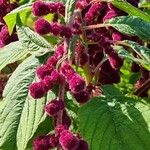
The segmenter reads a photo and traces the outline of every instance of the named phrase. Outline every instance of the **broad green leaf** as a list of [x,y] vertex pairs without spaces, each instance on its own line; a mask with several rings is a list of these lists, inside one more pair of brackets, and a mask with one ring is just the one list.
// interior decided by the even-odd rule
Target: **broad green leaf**
[[[123,46],[114,46],[113,48],[118,51],[119,56],[123,58],[126,58],[137,63],[141,65],[149,70],[150,70],[150,65],[149,61],[146,60],[148,59],[146,59],[142,56],[141,55],[138,51],[138,54],[142,57],[140,58],[135,58],[131,52],[131,54],[126,50],[125,50]],[[145,47],[144,48],[145,50]]]
[[150,39],[150,23],[146,22],[139,18],[134,16],[119,16],[121,17],[116,17],[108,21],[109,24],[117,30],[122,33],[125,34],[132,36],[139,36],[141,39],[148,40]]
[[[46,118],[43,108],[45,104],[49,98],[44,98],[37,100],[33,100],[30,96],[28,92],[28,88],[31,83],[35,80],[35,71],[36,69],[40,64],[38,59],[32,56],[31,56],[21,63],[10,78],[6,86],[3,94],[4,98],[4,102],[2,106],[0,104],[0,149],[5,150],[25,150],[28,144],[34,135],[39,126],[44,123],[44,121]],[[43,134],[47,133],[50,131],[51,127],[51,121],[49,121],[48,126],[44,127],[46,129]]]
[[115,87],[111,85],[104,85],[102,86],[103,92],[103,94],[108,97],[119,97],[124,95]]
[[[33,146],[31,145],[33,138],[34,137],[36,137],[38,135],[50,132],[52,129],[52,123],[49,117],[49,120],[48,118],[44,112],[44,107],[47,101],[54,99],[56,97],[54,93],[50,92],[50,95],[46,97],[42,98],[38,100],[35,100],[28,96],[25,102],[24,107],[22,111],[22,112],[19,124],[17,134],[17,146],[18,150],[25,150],[27,146]],[[40,125],[45,125],[45,128],[47,129],[42,129],[42,131]],[[46,119],[46,123],[45,121]],[[38,133],[37,131],[38,129]]]
[[132,50],[138,54],[143,60],[144,61],[148,63],[146,64],[150,64],[150,49],[146,47],[142,46],[135,42],[127,40],[124,40],[126,41],[122,41],[129,46],[131,49],[132,47]]
[[28,27],[22,26],[17,26],[17,32],[19,40],[22,44],[22,45],[28,49],[30,53],[35,55],[38,56],[44,55],[46,53],[50,51],[52,51],[52,49],[50,43],[47,42],[49,41],[47,41],[41,36],[33,31]]
[[70,17],[72,16],[74,9],[76,0],[67,0],[65,4],[65,22],[68,23],[69,23]]
[[112,0],[112,2],[111,0],[112,4],[121,10],[122,10],[130,15],[136,16],[142,19],[147,22],[150,22],[150,15],[149,15],[143,11],[135,7],[128,3],[126,2],[128,1],[122,0]]
[[81,107],[79,111],[79,120],[80,118],[79,126],[81,134],[88,142],[90,147],[89,149],[92,150],[149,150],[150,144],[150,105],[144,101],[136,100],[138,99],[129,98],[124,96],[116,97],[109,97],[105,96],[107,97],[97,97],[93,98],[90,102]]
[[24,22],[24,21],[26,18],[27,13],[31,11],[31,8],[32,4],[27,4],[23,5],[15,9],[9,13],[4,17],[4,19],[8,27],[9,33],[11,34],[12,33],[14,28],[16,24],[17,19],[17,15],[19,12],[20,17],[22,22]]
[[22,44],[18,41],[14,42],[13,42],[8,45],[4,46],[6,47],[1,48],[0,53],[0,70],[1,70],[6,66],[11,63],[15,62],[24,58],[26,58],[24,57],[28,54],[28,50],[22,46]]

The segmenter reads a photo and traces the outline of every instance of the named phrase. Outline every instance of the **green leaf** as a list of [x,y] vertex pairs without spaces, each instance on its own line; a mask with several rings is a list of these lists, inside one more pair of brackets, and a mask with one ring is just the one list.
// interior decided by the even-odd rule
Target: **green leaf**
[[74,11],[75,4],[76,0],[67,0],[65,3],[65,22],[68,23],[69,23],[70,19],[70,18],[72,15]]
[[124,0],[112,0],[112,4],[121,10],[122,10],[130,15],[136,16],[142,19],[147,22],[150,22],[150,15],[149,15],[143,11],[133,6],[126,1]]
[[128,45],[129,45],[130,48],[132,48],[132,50],[138,54],[143,60],[147,62],[147,64],[150,64],[150,49],[146,47],[142,46],[135,42],[127,40],[123,41],[125,43]]
[[19,40],[22,44],[22,45],[28,49],[31,54],[38,56],[44,55],[46,53],[50,51],[52,51],[51,45],[41,36],[33,31],[28,27],[22,26],[17,26],[17,32]]
[[139,4],[139,7],[142,8],[150,8],[150,4],[149,0],[141,0]]
[[[149,71],[150,69],[149,61],[148,61],[142,56],[141,55],[138,51],[138,54],[142,57],[140,58],[135,58],[131,52],[131,54],[126,50],[125,50],[123,46],[113,46],[114,49],[117,50],[120,57],[126,58],[139,64],[143,66],[144,67],[146,67]],[[145,50],[145,47],[144,48]]]
[[150,144],[150,118],[149,120],[150,112],[150,105],[144,101],[142,101],[135,99],[122,96],[118,97],[109,97],[105,96],[107,97],[97,97],[93,98],[90,102],[80,108],[79,114],[80,124],[80,129],[81,135],[88,141],[90,148],[88,149],[93,150],[145,150],[149,150]]
[[109,24],[117,30],[122,33],[125,34],[132,36],[139,36],[141,39],[148,40],[150,39],[150,23],[148,23],[137,17],[133,16],[119,16],[121,17],[116,17],[108,21]]
[[15,9],[9,13],[4,17],[4,19],[8,27],[9,33],[11,34],[12,33],[14,28],[16,24],[17,18],[17,16],[18,12],[23,23],[26,18],[27,13],[31,12],[31,8],[32,4],[30,3],[31,4],[26,4],[19,7]]
[[[32,57],[27,58],[22,64],[21,63],[10,78],[6,86],[3,94],[4,98],[4,102],[0,107],[0,149],[5,150],[25,150],[28,144],[40,126],[46,119],[46,116],[44,112],[43,108],[49,98],[44,98],[37,100],[33,100],[30,96],[28,92],[28,88],[31,83],[35,80],[35,71],[36,69],[40,64],[38,59],[32,56]],[[44,134],[49,132],[52,127],[51,125],[51,121],[50,120],[46,127],[45,126],[45,131],[42,133]]]
[[1,70],[6,66],[11,63],[15,62],[24,58],[26,58],[24,57],[28,54],[28,50],[22,46],[22,44],[18,41],[11,43],[2,48],[1,47],[0,54],[0,70]]
[[[19,124],[17,134],[17,146],[18,150],[25,150],[27,146],[32,146],[33,137],[35,137],[38,135],[50,132],[52,129],[52,120],[48,117],[47,116],[44,112],[44,107],[46,103],[47,102],[57,97],[55,95],[53,92],[50,92],[50,95],[46,97],[39,99],[40,100],[35,100],[28,96],[25,102],[24,107],[22,111],[22,112]],[[41,125],[42,127],[44,124],[45,128],[41,129]],[[38,129],[38,133],[37,131]]]

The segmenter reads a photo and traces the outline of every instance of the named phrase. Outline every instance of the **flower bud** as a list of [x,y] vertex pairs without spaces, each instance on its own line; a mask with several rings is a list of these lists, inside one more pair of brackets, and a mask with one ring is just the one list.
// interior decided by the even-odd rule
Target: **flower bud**
[[52,101],[48,103],[45,107],[45,110],[49,116],[54,116],[61,110],[63,110],[65,106],[64,107],[64,102],[61,100],[52,100]]
[[37,20],[36,21],[34,25],[34,28],[36,32],[42,35],[47,34],[51,31],[51,26],[49,22],[42,18],[40,18]]
[[34,2],[34,4],[32,6],[32,11],[35,16],[43,16],[48,14],[49,12],[49,7],[47,3],[43,1],[38,1]]
[[59,142],[63,149],[66,150],[76,150],[78,148],[79,144],[79,139],[73,135],[74,134],[69,131],[69,130],[66,130],[62,131],[60,135]]
[[30,94],[34,99],[37,99],[43,97],[46,92],[44,88],[43,82],[35,82],[31,84],[29,88]]

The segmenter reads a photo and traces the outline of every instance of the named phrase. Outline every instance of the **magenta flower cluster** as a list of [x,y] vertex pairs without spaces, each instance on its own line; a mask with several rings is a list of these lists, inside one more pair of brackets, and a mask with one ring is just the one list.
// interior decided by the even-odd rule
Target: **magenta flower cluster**
[[3,18],[5,15],[17,7],[18,7],[18,3],[16,2],[10,3],[5,0],[0,0],[0,48],[1,48],[10,43],[17,40],[18,38],[17,39],[17,35],[14,29],[14,33],[13,31],[12,35],[10,35],[6,24],[5,23],[5,22]]
[[[76,93],[75,100],[76,98],[78,103],[84,103],[90,99],[90,95],[89,91],[86,90],[86,84],[83,78],[78,74],[75,71],[68,62],[63,62],[58,69],[56,67],[58,60],[62,58],[64,54],[64,44],[61,43],[61,44],[57,46],[55,52],[52,56],[48,58],[46,64],[43,65],[37,68],[36,73],[39,80],[40,81],[32,83],[29,88],[30,94],[34,99],[37,99],[43,97],[50,89],[51,91],[54,86],[63,85],[65,82],[65,90],[69,90],[74,96]],[[52,100],[45,105],[44,109],[47,114],[48,115],[54,119],[54,126],[56,126],[55,133],[56,134],[50,135],[44,135],[36,138],[33,143],[34,150],[49,149],[59,146],[63,148],[65,150],[77,150],[79,149],[84,150],[88,150],[88,146],[87,142],[82,139],[79,138],[69,131],[69,128],[71,124],[71,120],[65,108],[65,104],[64,100],[59,98]],[[59,119],[59,113],[62,113],[61,124],[58,124]],[[81,97],[86,94],[87,96]]]
[[[102,24],[112,18],[123,15],[128,15],[113,6],[113,5],[109,3],[87,0],[77,0],[75,4],[76,12],[74,18],[72,18],[68,25],[62,24],[62,20],[60,21],[65,14],[65,7],[63,3],[57,2],[51,2],[37,1],[33,4],[32,11],[35,16],[40,17],[35,22],[34,30],[41,35],[50,34],[59,37],[60,42],[55,50],[54,54],[47,59],[46,63],[37,68],[36,73],[38,81],[31,84],[29,88],[30,94],[34,99],[38,99],[42,97],[54,88],[59,87],[59,91],[57,96],[55,99],[51,100],[45,105],[44,110],[48,116],[53,117],[54,127],[54,134],[43,135],[36,138],[33,143],[34,150],[39,150],[43,149],[47,150],[53,148],[58,147],[64,150],[89,150],[87,142],[80,137],[70,131],[69,128],[72,122],[66,108],[64,97],[65,92],[70,92],[75,100],[81,105],[89,101],[96,91],[96,87],[102,84],[112,84],[120,82],[120,69],[123,64],[123,60],[114,49],[112,45],[119,41],[126,39],[131,39],[137,41],[138,37],[127,37],[111,27],[92,28],[94,24]],[[74,44],[74,53],[72,57],[68,54],[69,47],[71,50],[70,39],[76,35],[80,36]],[[145,82],[148,77],[148,73],[144,70],[141,78],[134,87],[139,87]],[[54,13],[54,20],[49,22],[42,17],[50,13]],[[83,69],[85,74],[86,79],[81,76],[78,72],[78,69]],[[130,3],[136,6],[138,5],[131,0]],[[134,70],[138,71],[140,67],[139,66]],[[74,70],[73,64],[76,68]],[[94,84],[91,82],[95,81]]]
[[63,3],[59,2],[47,2],[41,1],[37,1],[33,4],[32,9],[32,11],[35,16],[42,16],[46,15],[50,13],[58,13],[64,16],[65,14],[65,7]]

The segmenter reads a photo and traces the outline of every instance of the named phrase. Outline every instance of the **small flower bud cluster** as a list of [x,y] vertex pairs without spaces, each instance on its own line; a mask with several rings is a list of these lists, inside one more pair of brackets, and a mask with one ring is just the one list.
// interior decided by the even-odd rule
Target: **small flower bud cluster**
[[35,21],[34,28],[37,33],[42,35],[51,33],[56,36],[64,37],[69,38],[72,36],[72,32],[70,28],[66,26],[55,22],[56,23],[50,23],[46,20],[42,18],[39,18],[39,19]]
[[77,44],[76,42],[75,50],[75,54],[74,63],[77,65],[81,66],[81,67],[85,65],[87,62],[88,64],[89,58],[89,56],[87,52],[86,53],[86,49],[84,45],[82,45],[79,41]]
[[10,36],[7,25],[5,25],[5,23],[3,19],[4,16],[8,13],[14,9],[18,7],[18,3],[16,2],[10,3],[5,0],[1,0],[0,3],[0,48],[1,48],[10,43],[11,42],[18,40],[17,35],[15,32],[15,30]]
[[[39,18],[35,23],[35,31],[41,35],[50,34],[64,38],[64,43],[61,43],[56,49],[53,55],[47,59],[46,63],[37,68],[36,73],[39,80],[31,84],[29,88],[31,96],[35,99],[40,98],[47,94],[49,90],[52,90],[54,86],[59,88],[58,96],[54,99],[49,101],[44,108],[45,111],[48,116],[52,117],[55,129],[54,134],[50,135],[41,136],[35,139],[33,143],[34,149],[37,150],[45,149],[45,150],[57,147],[61,148],[64,150],[89,150],[88,145],[86,141],[71,132],[69,128],[71,125],[71,118],[68,114],[65,103],[64,98],[65,91],[69,91],[77,102],[80,104],[84,104],[90,100],[91,96],[102,93],[95,88],[102,84],[112,84],[120,82],[120,69],[123,64],[123,60],[114,49],[112,45],[117,43],[117,42],[125,39],[129,37],[123,35],[119,32],[111,27],[105,28],[91,29],[92,25],[88,28],[82,28],[82,24],[86,26],[98,23],[102,23],[106,22],[110,19],[119,16],[127,14],[116,8],[110,3],[93,1],[89,0],[76,0],[75,7],[77,11],[77,16],[71,20],[67,26],[59,23],[58,13],[64,15],[64,4],[57,2],[50,2],[36,1],[33,5],[32,9],[34,15],[40,17],[46,15],[50,13],[55,13],[56,17],[53,22],[50,23],[43,18]],[[66,57],[69,49],[71,45],[70,39],[75,35],[79,35],[80,38],[74,43],[75,49],[75,53],[73,58],[71,61]],[[86,77],[90,74],[92,78],[86,78],[86,81],[72,66],[71,62],[76,66],[82,69],[87,69],[89,74],[85,75]],[[135,86],[138,87],[143,85],[148,77],[147,73],[143,72],[140,81],[139,80]],[[95,81],[94,86],[92,83],[93,79]],[[95,89],[95,93],[93,92]],[[97,94],[96,92],[100,92]]]
[[36,150],[48,150],[54,148],[58,145],[58,141],[57,137],[53,134],[48,134],[50,135],[42,135],[38,137],[35,139],[34,138],[33,145],[33,149]]
[[97,2],[92,5],[91,6],[86,14],[85,13],[84,21],[89,24],[91,22],[98,16],[100,11],[101,11],[105,8],[105,4],[103,3]]
[[30,92],[30,95],[35,99],[37,99],[43,97],[47,92],[53,88],[53,86],[57,84],[62,82],[63,78],[62,74],[61,74],[55,69],[56,65],[56,64],[58,61],[63,55],[63,46],[61,43],[56,49],[55,53],[50,57],[48,59],[46,63],[46,64],[43,65],[37,68],[36,73],[38,77],[41,80],[38,82],[32,83],[29,88]]
[[47,150],[52,149],[58,146],[62,148],[64,150],[89,150],[88,145],[86,141],[82,139],[80,139],[72,133],[72,132],[65,128],[65,126],[61,125],[57,125],[59,126],[56,126],[55,130],[55,134],[42,135],[38,137],[35,140],[34,138],[33,145],[33,149],[36,150]]
[[34,3],[32,7],[32,11],[34,15],[40,17],[40,16],[44,16],[50,13],[58,13],[64,16],[65,12],[65,7],[63,3],[59,2],[47,2],[41,1],[38,1],[34,2]]

